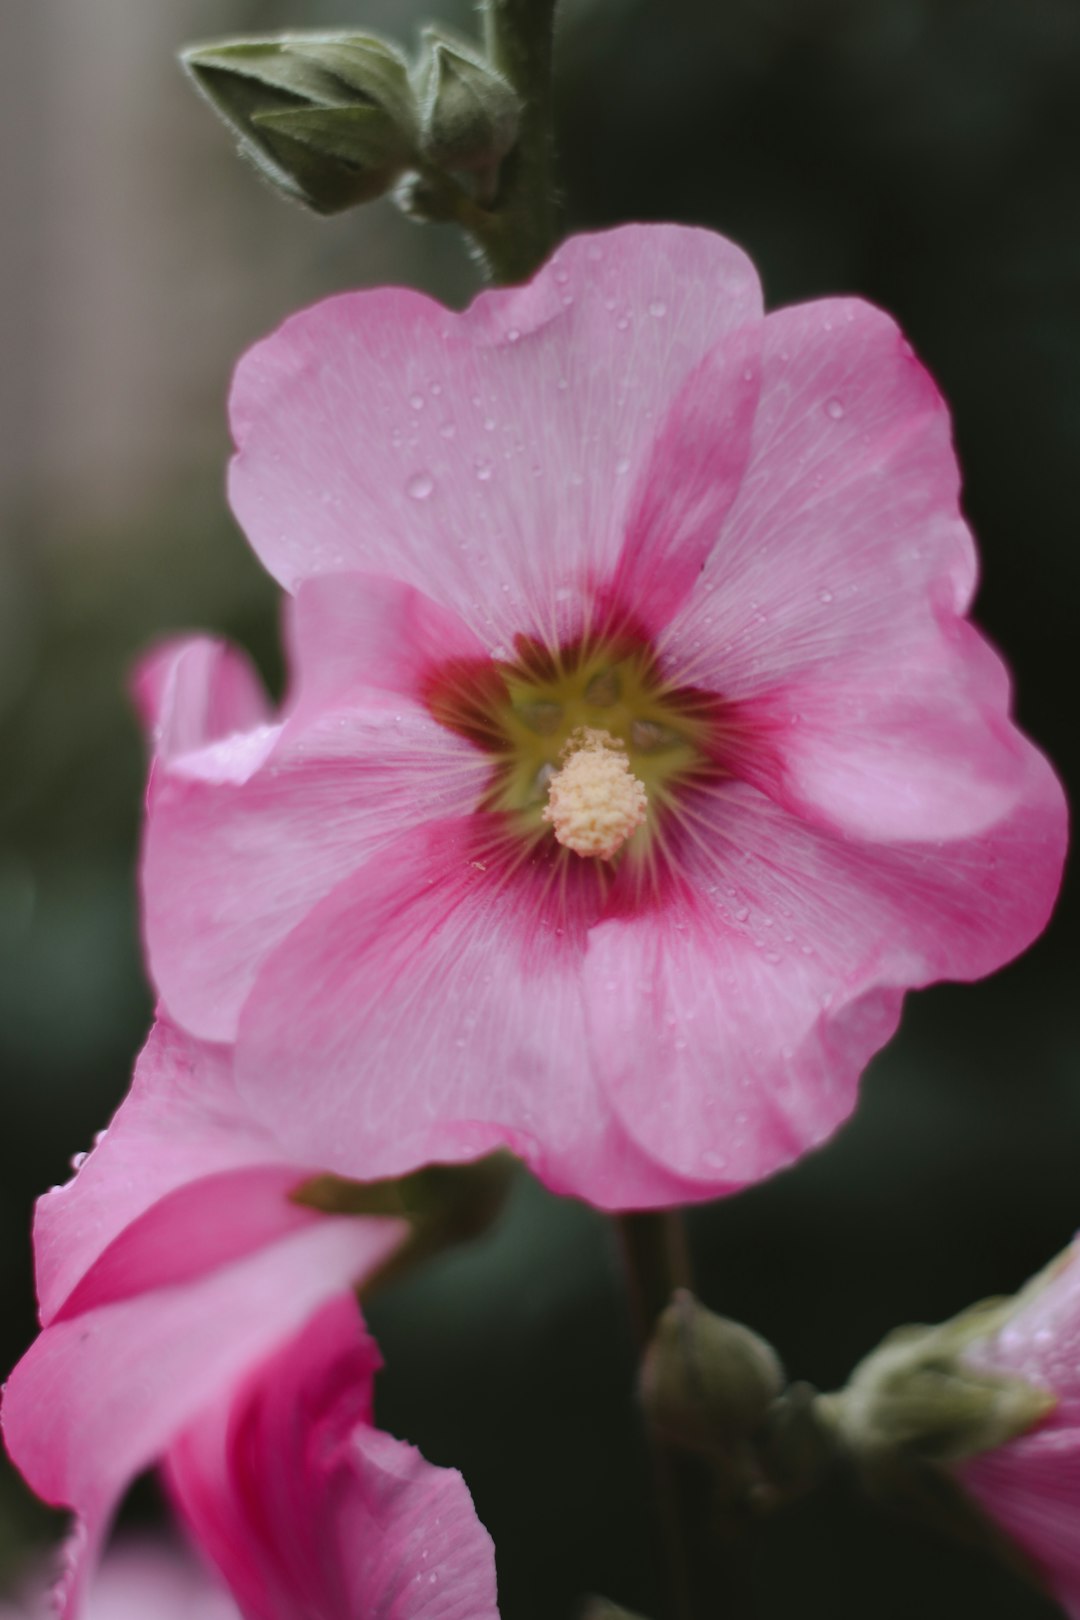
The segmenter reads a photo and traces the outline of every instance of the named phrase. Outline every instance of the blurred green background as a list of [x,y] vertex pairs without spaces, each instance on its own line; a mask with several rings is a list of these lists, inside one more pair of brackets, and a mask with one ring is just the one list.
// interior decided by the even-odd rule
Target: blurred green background
[[[386,204],[326,225],[280,203],[232,159],[228,138],[182,84],[172,58],[182,42],[232,31],[364,22],[407,37],[424,14],[467,23],[464,5],[300,0],[41,0],[4,12],[0,73],[5,241],[0,274],[0,760],[0,1074],[0,1363],[10,1366],[34,1331],[27,1228],[33,1196],[58,1179],[120,1100],[151,1009],[139,962],[133,874],[144,760],[123,688],[137,650],[167,629],[207,625],[242,640],[278,682],[276,600],[224,508],[224,396],[235,355],[296,305],[351,285],[403,280],[460,304],[475,286],[466,254],[452,232],[411,227]],[[861,293],[895,313],[949,398],[985,573],[976,616],[1017,670],[1019,716],[1071,784],[1078,774],[1076,614],[1080,584],[1080,10],[1074,0],[566,0],[560,50],[560,142],[570,228],[634,218],[700,221],[736,237],[758,261],[772,305],[839,291]],[[910,1004],[900,1037],[869,1073],[860,1114],[826,1151],[752,1193],[690,1216],[702,1297],[771,1336],[793,1374],[830,1387],[896,1321],[940,1319],[979,1295],[1013,1289],[1080,1226],[1076,899],[1068,887],[1049,933],[1025,959],[986,984],[928,991]],[[614,1247],[603,1221],[522,1181],[500,1228],[484,1243],[387,1295],[372,1314],[387,1358],[380,1418],[436,1460],[462,1467],[496,1541],[505,1620],[558,1620],[596,1590],[663,1620],[644,1459],[632,1406],[632,1359]],[[763,1616],[1033,1618],[1054,1610],[975,1558],[858,1504],[843,1484],[766,1529],[757,1550]],[[8,1570],[53,1530],[9,1474],[0,1474],[0,1565]]]

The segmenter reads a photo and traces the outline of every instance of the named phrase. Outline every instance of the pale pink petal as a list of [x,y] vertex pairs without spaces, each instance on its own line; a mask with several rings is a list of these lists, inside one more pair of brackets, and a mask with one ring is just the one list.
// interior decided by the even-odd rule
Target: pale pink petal
[[238,449],[231,480],[232,505],[261,559],[289,590],[311,574],[358,571],[393,574],[455,610],[490,650],[523,629],[550,635],[581,621],[584,603],[616,564],[637,479],[649,463],[654,437],[685,379],[722,338],[761,317],[760,295],[752,265],[736,247],[711,233],[679,227],[630,227],[565,243],[528,286],[483,294],[464,315],[450,312],[414,293],[392,288],[335,298],[299,315],[248,354],[237,372],[231,415]]
[[[935,851],[932,861],[921,846],[879,846],[839,840],[800,823],[749,787],[732,783],[687,806],[674,850],[683,885],[664,911],[607,919],[591,931],[585,965],[589,1033],[608,1096],[633,1139],[674,1172],[701,1180],[703,1190],[731,1190],[782,1166],[828,1136],[852,1110],[861,1069],[894,1031],[904,990],[942,978],[971,979],[994,969],[1042,928],[1050,900],[1045,885],[1030,878],[1045,860],[1046,806],[1022,802],[1013,819],[984,836]],[[1052,799],[1056,786],[1046,771],[1045,791]]]
[[237,1388],[208,1407],[169,1450],[168,1471],[173,1494],[201,1546],[213,1557],[249,1620],[293,1620],[301,1613],[339,1620],[376,1614],[386,1620],[492,1620],[497,1615],[493,1550],[458,1472],[432,1467],[412,1448],[371,1428],[371,1381],[380,1360],[352,1301],[338,1300],[327,1306],[298,1337]]
[[217,640],[202,636],[167,641],[141,658],[132,681],[133,695],[142,721],[152,735],[157,756],[167,758],[260,726],[269,721],[269,705],[262,685],[245,653]]
[[581,886],[564,907],[559,888],[529,863],[515,870],[478,818],[418,829],[359,871],[310,914],[269,959],[243,1012],[237,1050],[237,1079],[252,1109],[274,1129],[288,1134],[295,1151],[347,1174],[362,1166],[365,1178],[394,1174],[431,1158],[468,1157],[506,1140],[557,1190],[584,1185],[603,1203],[611,1117],[595,1087],[586,1042],[579,976],[586,924],[595,911],[587,869],[569,869]]
[[748,458],[760,384],[761,323],[757,321],[725,337],[691,372],[662,420],[647,463],[639,471],[627,520],[626,538],[611,587],[615,611],[652,635],[660,632],[697,583],[740,486]]
[[304,727],[289,727],[245,781],[214,779],[215,748],[181,758],[157,774],[144,848],[145,931],[151,972],[169,1012],[187,1028],[206,1039],[226,1040],[235,1033],[237,1014],[262,961],[322,897],[407,828],[435,816],[459,816],[473,809],[488,779],[491,764],[479,750],[438,723],[416,703],[375,693],[367,701],[323,710]]
[[401,1238],[398,1222],[324,1217],[314,1225],[200,1279],[114,1303],[51,1326],[42,1333],[9,1378],[3,1405],[3,1429],[9,1452],[33,1489],[48,1502],[74,1509],[84,1523],[84,1539],[66,1596],[64,1616],[74,1620],[102,1537],[121,1495],[134,1477],[157,1459],[196,1413],[285,1341],[320,1307],[380,1263]]
[[[215,1251],[223,1259],[257,1243],[265,1218],[284,1227],[295,1224],[299,1213],[283,1196],[304,1174],[264,1127],[253,1121],[236,1094],[230,1049],[206,1046],[161,1020],[155,1027],[136,1066],[131,1092],[71,1182],[39,1199],[35,1220],[35,1261],[42,1323],[48,1324],[109,1249],[122,1239],[122,1246],[91,1286],[134,1291],[144,1262],[155,1276],[158,1267],[201,1269]],[[210,1248],[188,1249],[185,1229],[193,1221]],[[164,1211],[147,1222],[146,1216],[161,1203]]]
[[1010,809],[1027,746],[1008,722],[1008,685],[999,663],[962,619],[975,584],[974,550],[958,508],[958,475],[946,407],[893,323],[878,311],[854,301],[831,301],[778,312],[766,319],[761,397],[747,475],[693,599],[661,640],[675,679],[704,685],[749,707],[778,762],[776,789],[792,808],[854,833],[901,839],[974,835]]

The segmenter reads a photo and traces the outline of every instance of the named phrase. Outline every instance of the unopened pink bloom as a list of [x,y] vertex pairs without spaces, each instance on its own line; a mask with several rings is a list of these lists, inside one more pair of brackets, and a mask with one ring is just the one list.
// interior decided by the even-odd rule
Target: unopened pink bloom
[[380,1265],[405,1235],[402,1221],[328,1216],[294,1202],[290,1195],[313,1173],[302,1161],[288,1160],[266,1130],[250,1121],[235,1092],[229,1048],[208,1046],[160,1022],[140,1059],[130,1095],[71,1183],[40,1200],[35,1221],[35,1244],[42,1331],[8,1381],[3,1404],[3,1434],[12,1457],[38,1495],[78,1514],[63,1613],[75,1620],[117,1502],[136,1475],[158,1460],[199,1411],[241,1381],[327,1303]]
[[965,1352],[965,1359],[981,1370],[1008,1374],[1052,1395],[1056,1403],[1050,1414],[1031,1431],[992,1451],[985,1452],[957,1467],[959,1477],[993,1521],[1027,1553],[1069,1615],[1080,1619],[1080,1246],[1076,1245],[1046,1283],[1020,1298],[1017,1309],[992,1337],[977,1342]]
[[202,1038],[236,1042],[236,1085],[267,1125],[305,1157],[364,1178],[509,1142],[551,1186],[615,1208],[707,1197],[758,1179],[824,1139],[852,1109],[861,1068],[894,1031],[906,988],[991,973],[1042,930],[1058,886],[1065,840],[1064,797],[1047,763],[1010,723],[1006,671],[966,618],[976,577],[946,408],[889,318],[855,299],[814,303],[763,316],[754,269],[736,247],[703,230],[637,226],[567,243],[527,287],[484,294],[462,315],[398,289],[335,298],[296,317],[244,359],[234,385],[232,503],[258,555],[294,598],[289,626],[294,682],[283,717],[271,723],[239,665],[202,643],[177,652],[149,696],[234,717],[232,734],[203,747],[166,717],[151,796],[144,871],[146,931],[153,974],[172,1017]]
[[427,1464],[415,1449],[375,1429],[372,1422],[372,1383],[381,1358],[362,1326],[355,1301],[341,1298],[328,1305],[308,1326],[239,1385],[205,1409],[168,1451],[167,1474],[175,1501],[199,1545],[217,1564],[247,1620],[349,1620],[376,1615],[385,1620],[498,1620],[492,1541],[480,1524],[460,1473]]

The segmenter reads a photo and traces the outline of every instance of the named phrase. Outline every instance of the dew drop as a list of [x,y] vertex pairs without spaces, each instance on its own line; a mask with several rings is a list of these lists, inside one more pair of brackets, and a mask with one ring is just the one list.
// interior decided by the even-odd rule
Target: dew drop
[[480,457],[475,464],[475,470],[477,478],[481,481],[490,481],[493,474],[493,463],[489,460]]
[[626,457],[621,457],[616,461],[614,470],[617,476],[624,476],[630,468],[631,464],[630,458]]
[[828,590],[822,590],[819,594],[819,599],[822,603],[827,604],[831,603],[834,599],[833,593]]
[[86,1152],[77,1152],[71,1157],[70,1162],[72,1170],[78,1172],[86,1160],[88,1156]]
[[407,492],[412,499],[420,501],[428,499],[434,491],[434,481],[428,472],[419,472],[409,482],[407,486]]
[[520,330],[516,328],[510,328],[507,332],[506,336],[509,343],[514,343],[518,342],[521,336]]
[[655,299],[648,304],[648,313],[655,318],[663,318],[667,312],[667,305],[663,300]]
[[419,411],[423,409],[425,401],[423,395],[417,392],[412,394],[409,399],[410,407],[415,411]]
[[839,399],[834,397],[828,400],[825,407],[826,413],[832,420],[838,420],[842,418],[845,413],[843,404]]

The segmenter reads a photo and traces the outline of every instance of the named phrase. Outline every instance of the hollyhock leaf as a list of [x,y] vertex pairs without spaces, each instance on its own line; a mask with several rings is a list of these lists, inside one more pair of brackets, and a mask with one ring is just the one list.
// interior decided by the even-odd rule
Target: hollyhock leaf
[[702,357],[724,336],[760,318],[760,292],[750,263],[736,247],[707,232],[679,227],[630,227],[566,243],[527,287],[485,293],[461,316],[414,293],[391,289],[337,298],[295,317],[245,358],[236,375],[230,409],[238,451],[229,482],[234,509],[266,566],[290,589],[309,575],[353,570],[393,575],[455,610],[489,648],[509,639],[524,621],[549,632],[580,619],[581,595],[590,580],[615,565],[635,478],[649,460],[657,425]]
[[32,1488],[49,1503],[75,1509],[84,1531],[64,1598],[63,1617],[75,1620],[101,1541],[120,1496],[134,1477],[159,1457],[195,1414],[290,1336],[325,1303],[382,1260],[400,1237],[396,1223],[325,1217],[268,1248],[194,1280],[114,1303],[51,1326],[37,1340],[8,1379],[3,1406],[3,1431],[9,1451]]
[[430,1466],[414,1449],[371,1428],[371,1384],[380,1360],[351,1300],[331,1303],[242,1386],[206,1408],[170,1449],[167,1472],[173,1495],[198,1540],[218,1565],[246,1615],[263,1620],[293,1620],[299,1612],[345,1618],[378,1613],[390,1620],[493,1620],[497,1613],[493,1551],[459,1473]]

